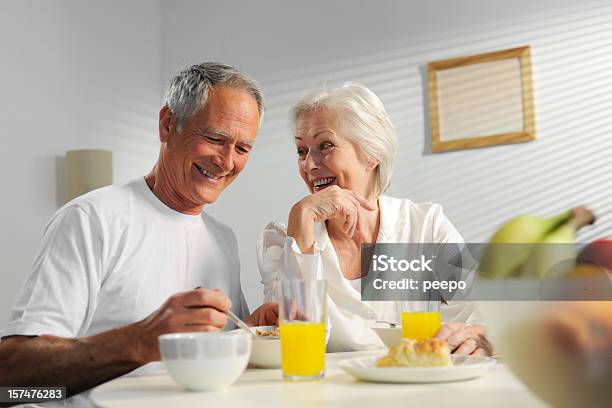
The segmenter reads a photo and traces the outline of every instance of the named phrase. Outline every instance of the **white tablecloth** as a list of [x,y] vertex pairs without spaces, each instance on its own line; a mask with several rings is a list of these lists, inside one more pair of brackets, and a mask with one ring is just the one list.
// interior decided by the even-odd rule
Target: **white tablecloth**
[[146,407],[150,408],[209,407],[231,408],[236,407],[317,407],[384,408],[392,406],[400,407],[430,408],[442,406],[449,407],[541,407],[545,406],[522,385],[504,364],[499,363],[481,378],[457,382],[428,384],[388,384],[360,382],[342,371],[336,364],[340,359],[369,356],[371,352],[330,353],[326,357],[326,378],[317,381],[296,383],[283,380],[281,369],[248,369],[229,389],[213,392],[192,392],[181,389],[159,366],[146,367],[134,375],[121,377],[96,387],[90,394],[90,399],[97,407]]

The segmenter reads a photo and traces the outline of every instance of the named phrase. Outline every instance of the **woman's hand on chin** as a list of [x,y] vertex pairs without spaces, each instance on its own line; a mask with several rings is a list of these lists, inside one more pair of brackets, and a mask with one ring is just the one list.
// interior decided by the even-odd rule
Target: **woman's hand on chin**
[[372,211],[376,210],[376,206],[350,190],[340,188],[335,184],[320,191],[305,197],[293,206],[289,217],[288,228],[288,235],[294,238],[303,252],[311,254],[314,243],[314,237],[313,226],[314,222],[320,222],[333,219],[343,220],[343,229],[346,234],[352,237],[358,222],[360,208]]

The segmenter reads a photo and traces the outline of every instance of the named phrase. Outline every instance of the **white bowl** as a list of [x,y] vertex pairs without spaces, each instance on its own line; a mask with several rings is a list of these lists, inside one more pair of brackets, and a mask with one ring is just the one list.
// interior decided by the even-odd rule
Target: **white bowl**
[[392,327],[388,324],[381,323],[377,323],[376,325],[371,327],[387,347],[392,347],[401,343],[402,337],[402,327],[398,325],[399,326]]
[[[251,356],[249,362],[252,366],[260,368],[281,368],[281,347],[279,338],[253,337],[252,340],[252,347]],[[260,326],[252,328],[256,330],[272,330],[275,326]]]
[[612,396],[612,353],[610,346],[612,342],[612,302],[599,301],[585,302],[572,301],[564,302],[492,301],[488,302],[477,302],[478,311],[485,321],[487,334],[495,349],[516,375],[535,394],[555,407],[575,407],[579,406],[600,407],[609,406]]
[[179,385],[191,390],[205,391],[222,389],[234,383],[245,369],[248,363],[251,352],[251,335],[245,332],[207,332],[166,334],[159,336],[159,345],[161,357],[168,373]]

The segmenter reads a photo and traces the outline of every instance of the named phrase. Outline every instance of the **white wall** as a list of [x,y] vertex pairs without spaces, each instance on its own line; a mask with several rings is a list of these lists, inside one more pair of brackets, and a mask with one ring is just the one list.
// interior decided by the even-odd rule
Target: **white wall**
[[[603,234],[612,235],[612,75],[612,4],[608,1],[528,0],[433,1],[272,1],[251,2],[229,1],[207,4],[197,1],[166,1],[162,3],[162,84],[186,64],[215,59],[237,65],[260,80],[267,95],[268,110],[246,172],[207,210],[233,226],[239,235],[245,292],[252,307],[261,302],[261,292],[253,245],[267,220],[285,221],[290,205],[307,192],[297,175],[295,150],[291,144],[286,115],[291,104],[308,87],[324,83],[333,86],[348,80],[361,82],[372,88],[383,100],[397,129],[400,141],[398,161],[390,191],[390,195],[440,203],[468,241],[483,242],[500,222],[520,213],[547,215],[578,204],[588,204],[601,217],[596,226],[580,233],[579,240],[587,241]],[[530,143],[432,155],[427,152],[423,91],[423,67],[430,61],[526,45],[532,48],[538,140]]]
[[114,156],[114,180],[121,182],[145,173],[157,159],[156,119],[160,100],[160,7],[158,1],[4,1],[0,2],[0,90],[0,114],[2,126],[0,172],[3,182],[0,206],[0,327],[6,322],[8,311],[31,266],[46,222],[61,203],[62,158],[66,150],[81,148],[100,148],[113,150]]
[[[46,221],[59,205],[61,159],[66,150],[78,148],[107,148],[115,153],[115,181],[120,182],[147,173],[157,156],[156,117],[163,88],[173,73],[189,64],[211,59],[235,64],[259,79],[266,92],[269,107],[248,168],[208,211],[235,228],[240,240],[244,288],[251,307],[258,305],[262,298],[253,245],[265,223],[272,220],[284,221],[292,203],[307,193],[296,173],[296,158],[287,121],[287,110],[304,89],[324,83],[333,86],[349,80],[365,83],[382,98],[397,128],[400,141],[399,155],[390,195],[443,203],[449,216],[469,241],[483,241],[501,221],[520,213],[548,214],[586,202],[601,216],[597,226],[579,234],[583,242],[605,234],[612,235],[612,136],[612,4],[608,1],[541,0],[317,1],[302,2],[279,0],[207,2],[197,1],[49,1],[0,1],[0,88],[4,92],[0,104],[3,131],[0,170],[5,182],[0,205],[0,327],[5,322],[9,308],[30,267]],[[538,140],[530,143],[432,155],[427,152],[422,71],[428,61],[525,45],[532,45]]]

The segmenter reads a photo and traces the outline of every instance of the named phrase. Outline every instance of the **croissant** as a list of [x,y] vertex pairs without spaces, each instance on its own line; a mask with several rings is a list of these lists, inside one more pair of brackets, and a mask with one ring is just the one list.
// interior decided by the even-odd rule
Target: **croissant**
[[376,367],[420,367],[443,366],[451,366],[450,351],[448,345],[444,340],[436,339],[428,339],[417,341],[413,339],[403,339],[399,345],[390,348],[388,354],[380,358],[376,362]]

